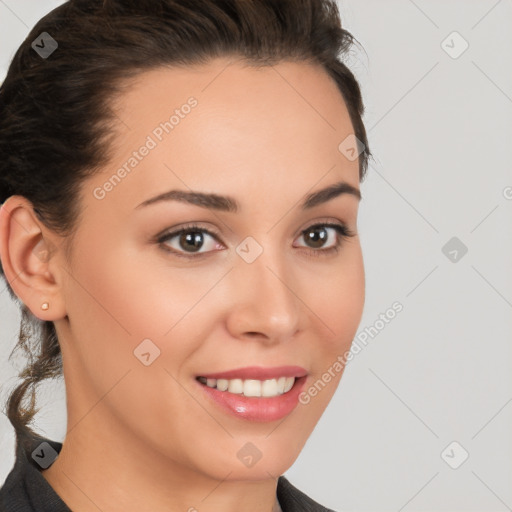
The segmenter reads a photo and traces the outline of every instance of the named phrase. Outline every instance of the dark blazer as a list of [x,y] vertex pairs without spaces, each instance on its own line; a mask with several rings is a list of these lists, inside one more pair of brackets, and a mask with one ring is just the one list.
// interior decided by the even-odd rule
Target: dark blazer
[[[30,452],[26,452],[19,446],[17,447],[15,464],[0,490],[0,512],[71,512],[70,508],[66,505],[40,472],[40,465],[31,457],[32,451],[45,441],[59,454],[62,447],[62,443],[42,437],[33,439],[33,445]],[[294,487],[283,475],[278,478],[277,493],[277,498],[283,512],[335,512],[331,509],[325,508]]]

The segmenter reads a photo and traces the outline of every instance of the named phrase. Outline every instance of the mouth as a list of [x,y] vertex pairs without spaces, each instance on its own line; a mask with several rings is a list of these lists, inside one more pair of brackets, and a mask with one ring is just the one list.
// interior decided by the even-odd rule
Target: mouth
[[272,398],[288,393],[294,387],[295,383],[299,380],[303,381],[307,375],[307,371],[303,368],[299,366],[287,366],[273,367],[254,366],[230,370],[225,372],[206,374],[197,376],[196,379],[205,386],[219,391],[247,397]]
[[294,367],[264,368],[260,367],[252,367],[214,374],[196,376],[195,380],[204,392],[207,406],[210,404],[229,414],[241,419],[256,422],[268,422],[280,420],[292,412],[297,406],[299,402],[299,396],[305,386],[308,375],[304,368]]
[[276,378],[262,380],[254,379],[244,379],[236,378],[232,379],[218,378],[210,378],[199,376],[195,378],[203,385],[217,390],[247,397],[259,397],[270,398],[279,396],[289,392],[294,387],[296,380],[305,379],[305,375],[301,377],[283,376]]

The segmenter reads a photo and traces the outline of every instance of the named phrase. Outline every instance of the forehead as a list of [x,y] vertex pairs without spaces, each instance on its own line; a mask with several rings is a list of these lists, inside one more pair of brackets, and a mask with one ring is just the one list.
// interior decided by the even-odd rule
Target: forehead
[[345,104],[335,82],[319,64],[306,62],[282,61],[273,65],[257,65],[235,57],[215,58],[204,64],[174,65],[164,66],[142,72],[124,82],[124,92],[118,99],[117,104],[126,110],[125,114],[136,111],[142,95],[146,102],[171,102],[181,95],[195,94],[211,101],[229,98],[230,103],[244,102],[248,100],[259,103],[266,100],[270,103],[277,98],[295,100],[310,108],[328,124],[336,120],[337,112],[331,112],[334,103]]
[[181,67],[164,67],[144,72],[125,84],[123,91],[112,104],[119,119],[114,156],[100,181],[126,163],[137,149],[145,145],[153,146],[143,158],[136,162],[137,172],[131,172],[124,191],[131,190],[130,197],[140,202],[166,188],[196,189],[216,192],[222,182],[222,193],[233,195],[257,193],[266,195],[279,188],[281,195],[302,195],[330,172],[324,185],[343,179],[354,186],[358,184],[359,170],[357,161],[350,161],[339,151],[339,145],[353,130],[347,108],[335,83],[320,66],[305,63],[287,62],[257,68],[233,59],[223,58],[202,65]]
[[[302,62],[281,62],[275,65],[256,67],[242,61],[228,58],[220,58],[202,65],[157,68],[140,74],[125,84],[124,92],[114,100],[115,110],[123,124],[119,128],[123,136],[138,132],[151,133],[160,123],[171,120],[174,125],[179,123],[171,119],[173,112],[183,118],[182,108],[190,98],[196,98],[198,104],[190,115],[186,111],[187,121],[172,133],[173,137],[193,125],[195,138],[214,140],[220,128],[232,128],[245,136],[253,130],[254,136],[266,133],[272,136],[288,137],[290,145],[301,146],[302,138],[313,139],[325,139],[328,144],[353,131],[346,105],[334,81],[321,66]],[[279,131],[286,127],[285,133]]]

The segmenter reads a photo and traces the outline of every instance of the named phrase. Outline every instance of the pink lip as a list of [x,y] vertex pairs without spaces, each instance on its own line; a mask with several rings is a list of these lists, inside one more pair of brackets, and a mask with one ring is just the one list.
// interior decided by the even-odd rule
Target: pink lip
[[[284,394],[273,397],[247,397],[243,395],[228,392],[209,387],[198,380],[196,381],[212,402],[224,411],[241,419],[257,422],[267,422],[279,420],[291,413],[299,403],[299,396],[305,386],[307,378],[305,375],[296,379],[291,389]],[[270,370],[275,374],[275,369]]]
[[245,380],[250,379],[259,380],[263,380],[282,377],[294,377],[298,378],[307,375],[307,372],[304,368],[297,366],[263,367],[259,366],[253,366],[251,367],[247,367],[235,369],[229,371],[216,373],[198,375],[206,378],[223,379],[232,379],[239,378]]

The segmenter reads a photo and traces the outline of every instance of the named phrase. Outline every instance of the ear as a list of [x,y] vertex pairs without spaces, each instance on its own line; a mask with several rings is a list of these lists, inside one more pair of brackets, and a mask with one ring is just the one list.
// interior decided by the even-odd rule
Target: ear
[[[58,237],[50,232],[38,218],[33,208],[32,203],[22,196],[12,195],[2,205],[0,211],[0,257],[6,278],[17,297],[25,304],[36,317],[42,320],[51,321],[57,320],[66,316],[61,286],[55,254],[58,253]],[[40,307],[46,302],[50,306],[45,310]]]

